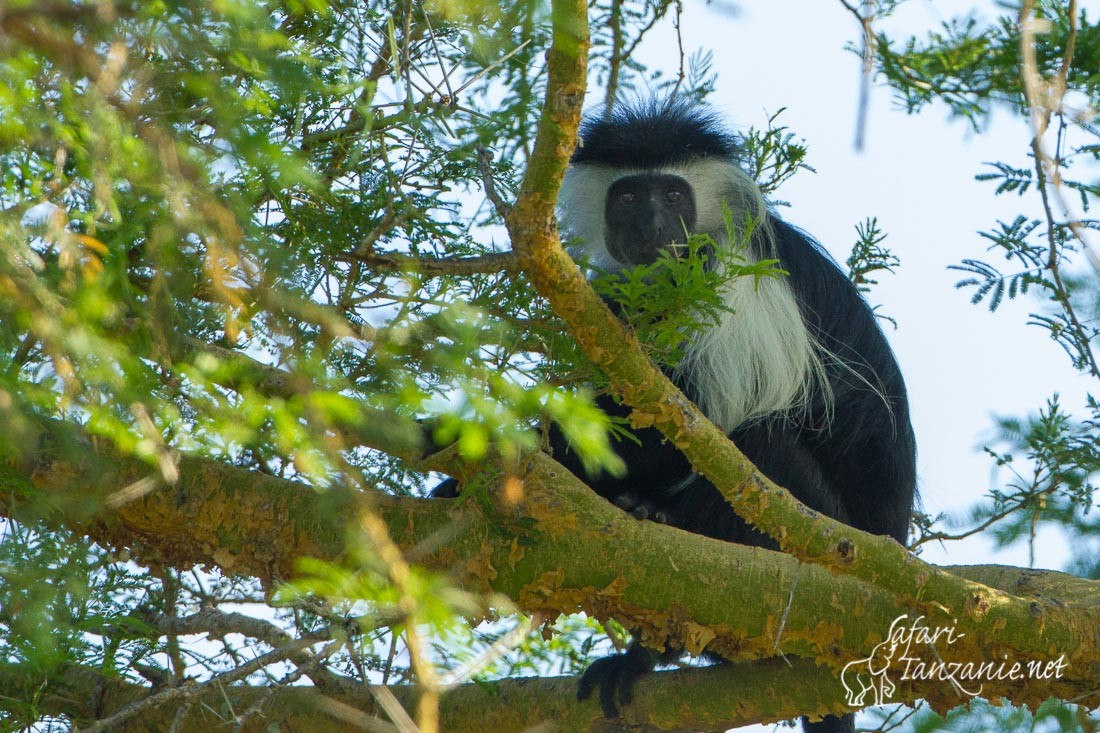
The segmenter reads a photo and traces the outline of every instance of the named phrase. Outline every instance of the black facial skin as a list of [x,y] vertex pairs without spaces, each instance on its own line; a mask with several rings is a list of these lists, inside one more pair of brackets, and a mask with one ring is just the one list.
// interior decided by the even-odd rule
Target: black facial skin
[[695,201],[691,187],[683,178],[674,175],[653,173],[628,176],[618,179],[609,189],[605,206],[605,240],[608,251],[617,261],[627,266],[652,263],[657,259],[660,251],[674,244],[684,244],[688,233],[693,231],[696,221]]

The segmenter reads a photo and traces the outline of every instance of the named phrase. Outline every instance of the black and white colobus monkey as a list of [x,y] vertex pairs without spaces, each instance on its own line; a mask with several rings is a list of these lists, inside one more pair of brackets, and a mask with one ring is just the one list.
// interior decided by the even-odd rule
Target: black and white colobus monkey
[[[685,101],[657,101],[624,108],[585,122],[559,197],[563,235],[577,242],[592,265],[611,272],[654,261],[663,248],[682,252],[686,233],[711,235],[717,247],[731,247],[722,205],[733,210],[733,222],[756,220],[747,255],[756,259],[777,258],[789,277],[730,279],[722,294],[730,308],[715,326],[697,336],[671,377],[764,474],[810,507],[859,529],[905,542],[915,495],[915,448],[902,374],[875,318],[850,281],[810,237],[769,213],[759,189],[739,165],[737,140],[707,108]],[[634,514],[722,540],[775,548],[775,543],[740,520],[710,481],[694,473],[683,455],[651,427],[635,432],[638,442],[623,440],[615,447],[627,468],[625,476],[588,476],[558,431],[550,433],[554,456],[606,498]],[[635,645],[625,653],[597,661],[583,676],[579,693],[582,700],[598,688],[604,713],[615,717],[618,703],[628,702],[634,678],[671,659]],[[853,715],[803,723],[809,732],[853,730]],[[611,414],[626,415],[627,410],[605,397],[600,406]],[[437,491],[437,495],[453,493],[453,485]]]
[[[749,241],[749,257],[778,259],[788,278],[737,278],[726,283],[723,295],[730,309],[713,328],[697,336],[671,377],[765,474],[810,507],[859,529],[905,541],[915,496],[915,446],[902,374],[871,310],[849,280],[811,238],[769,213],[759,189],[739,165],[737,140],[708,109],[688,102],[663,101],[616,109],[610,116],[586,120],[560,195],[560,217],[564,236],[576,240],[593,265],[612,271],[654,261],[660,251],[684,242],[685,232],[710,235],[719,247],[730,246],[723,205],[733,210],[732,222],[758,221]],[[616,446],[628,469],[625,477],[587,476],[566,446],[554,454],[602,495],[625,508],[681,528],[723,540],[774,547],[774,543],[742,522],[710,482],[693,472],[684,457],[652,428],[638,431],[638,443],[623,440]],[[596,662],[582,678],[581,697],[599,687],[605,713],[616,714],[616,693],[629,699],[631,682],[657,661],[651,653],[634,646],[628,653]],[[855,718],[849,715],[806,725],[808,731],[852,730]],[[624,409],[605,399],[603,408],[623,415]]]

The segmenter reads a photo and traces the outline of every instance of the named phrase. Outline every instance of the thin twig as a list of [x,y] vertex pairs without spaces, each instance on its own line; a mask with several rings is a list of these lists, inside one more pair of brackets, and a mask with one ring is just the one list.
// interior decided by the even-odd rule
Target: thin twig
[[178,733],[185,729],[186,720],[189,715],[191,710],[196,702],[192,699],[183,702],[178,708],[174,717],[168,733]]
[[623,0],[612,0],[609,12],[609,19],[608,24],[611,30],[612,41],[608,65],[608,79],[605,92],[604,107],[604,116],[609,117],[616,101],[622,58],[623,47],[622,16]]
[[346,258],[360,261],[379,271],[402,272],[406,271],[424,274],[443,275],[457,275],[488,274],[502,272],[517,273],[523,270],[515,253],[509,251],[468,257],[423,258],[397,253],[385,253],[371,252],[346,254]]
[[305,641],[297,640],[242,664],[230,671],[212,678],[202,683],[168,688],[124,707],[116,713],[85,728],[79,729],[79,733],[99,733],[116,727],[121,723],[149,709],[178,700],[194,699],[217,687],[239,680],[271,664],[280,662],[317,642],[311,640]]
[[301,678],[308,675],[336,652],[345,643],[343,638],[330,642],[316,654],[311,656],[269,688],[267,694],[261,696],[244,711],[235,717],[236,730],[241,730],[245,722],[250,718],[261,713],[281,689],[298,682]]
[[1069,216],[1069,208],[1061,193],[1061,184],[1058,165],[1045,149],[1042,139],[1049,126],[1053,110],[1061,107],[1077,32],[1076,0],[1069,0],[1069,16],[1070,30],[1058,75],[1054,83],[1046,83],[1039,72],[1035,44],[1035,28],[1037,20],[1033,18],[1034,0],[1025,0],[1020,9],[1018,19],[1020,31],[1021,80],[1033,133],[1031,144],[1038,187],[1047,223],[1048,260],[1046,265],[1055,287],[1055,297],[1071,324],[1079,353],[1083,356],[1092,375],[1100,380],[1100,367],[1092,350],[1089,339],[1077,315],[1060,272],[1060,249],[1055,236],[1057,226],[1050,201],[1052,190],[1069,220],[1068,225],[1088,254],[1094,267],[1100,270],[1100,263],[1085,237],[1085,233],[1079,222]]
[[447,692],[489,665],[494,661],[515,648],[528,634],[532,630],[543,623],[544,617],[540,614],[535,614],[517,624],[514,628],[473,658],[458,668],[452,671],[441,683],[441,689]]
[[477,148],[479,168],[481,175],[486,197],[492,204],[497,214],[502,220],[506,220],[511,207],[503,201],[496,189],[492,173],[491,164],[493,159],[492,152],[485,146],[479,144]]
[[862,11],[846,0],[840,0],[841,4],[853,15],[860,24],[862,37],[861,59],[862,63],[857,112],[855,135],[853,144],[856,151],[863,151],[865,143],[871,85],[876,44],[873,28],[873,23],[876,17],[872,0],[863,0]]
[[682,0],[676,0],[675,6],[676,10],[673,22],[677,43],[678,70],[676,83],[673,87],[674,93],[678,91],[686,79],[685,60],[685,55],[682,30],[683,4]]
[[677,0],[672,3],[661,3],[654,8],[654,16],[643,26],[639,28],[635,37],[625,49],[622,54],[622,59],[628,59],[632,57],[635,51],[647,35],[668,12],[669,7],[676,7],[674,26],[677,37],[679,56],[679,77],[681,82],[686,75],[684,69],[684,61],[685,57],[680,22],[682,18],[683,5],[681,0]]
[[438,45],[435,34],[430,22],[429,14],[425,11],[422,16],[426,27],[430,44],[434,53],[440,70],[442,74],[442,82],[447,89],[447,100],[448,104],[452,104],[455,99],[455,94],[450,85],[450,79],[444,64]]
[[775,636],[773,644],[773,648],[780,657],[789,664],[790,663],[780,646],[780,642],[787,620],[790,610],[793,605],[795,592],[803,565],[803,563],[799,562],[792,577],[788,593],[788,598],[783,611],[781,617]]
[[331,697],[321,697],[316,704],[326,715],[362,729],[371,733],[399,733],[399,729],[391,723],[368,714],[346,703]]
[[527,39],[496,61],[480,71],[464,83],[454,91],[454,96],[457,98],[466,88],[475,83],[481,78],[504,63],[532,42],[531,39]]
[[395,728],[402,733],[419,733],[416,725],[400,702],[388,687],[380,685],[367,685],[367,688],[375,700],[392,722]]
[[909,545],[910,550],[929,542],[938,541],[957,541],[981,533],[997,522],[1011,515],[1024,506],[1033,497],[1029,497],[1025,500],[1019,500],[1003,510],[992,515],[979,525],[959,533],[951,534],[944,532],[939,532],[922,536]]

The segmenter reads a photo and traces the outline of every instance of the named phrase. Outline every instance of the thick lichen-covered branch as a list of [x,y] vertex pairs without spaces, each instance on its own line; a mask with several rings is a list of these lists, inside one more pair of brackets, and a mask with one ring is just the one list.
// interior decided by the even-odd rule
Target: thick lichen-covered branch
[[[526,611],[552,614],[584,610],[602,618],[615,616],[657,644],[667,639],[696,653],[705,647],[733,659],[753,659],[783,654],[813,659],[828,668],[835,681],[837,670],[881,641],[894,618],[920,607],[899,605],[889,592],[770,551],[725,543],[631,518],[598,497],[550,459],[535,454],[520,471],[523,489],[518,500],[490,490],[490,503],[354,495],[335,491],[322,495],[300,484],[185,455],[179,463],[179,481],[119,507],[110,518],[89,519],[77,527],[106,546],[128,550],[131,558],[143,564],[186,568],[198,563],[258,577],[269,583],[294,576],[300,556],[339,560],[358,505],[366,501],[387,526],[395,542],[416,562],[447,572],[468,590],[505,594]],[[1017,703],[1037,703],[1052,695],[1071,699],[1090,692],[1100,672],[1100,614],[1096,584],[1055,574],[1036,576],[1022,571],[978,567],[959,571],[1028,597],[1011,596],[936,569],[958,597],[977,587],[1032,610],[1022,626],[994,609],[964,629],[966,636],[937,652],[944,661],[1066,658],[1066,673],[1061,679],[989,683],[982,694],[1007,697]],[[18,518],[34,516],[73,527],[72,509],[78,498],[95,505],[97,498],[152,474],[140,461],[101,454],[95,462],[45,459],[30,468],[38,503],[28,504],[9,488],[0,495],[0,514]],[[911,690],[941,709],[962,703],[950,686],[937,682]],[[1059,597],[1060,577],[1068,584],[1067,597]],[[838,701],[842,692],[836,682],[832,691]],[[65,507],[50,514],[42,506]]]

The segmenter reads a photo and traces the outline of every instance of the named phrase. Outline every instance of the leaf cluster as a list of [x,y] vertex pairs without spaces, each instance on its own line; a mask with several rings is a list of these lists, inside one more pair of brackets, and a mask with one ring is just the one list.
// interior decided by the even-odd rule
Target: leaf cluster
[[[967,120],[976,131],[987,123],[994,106],[1003,106],[1017,113],[1025,113],[1027,108],[1020,79],[1020,39],[1018,19],[1014,13],[1005,13],[989,22],[973,16],[949,19],[922,38],[913,36],[899,42],[882,32],[876,36],[877,70],[895,92],[897,101],[909,112],[917,112],[934,101],[945,105],[952,116]],[[1095,72],[1100,62],[1100,26],[1090,21],[1085,8],[1079,14],[1075,49],[1067,80],[1070,88],[1080,90],[1094,103],[1100,90],[1100,82]],[[1036,2],[1036,17],[1050,22],[1045,31],[1037,35],[1035,50],[1040,73],[1051,73],[1060,66],[1069,33],[1068,4],[1054,0]]]

